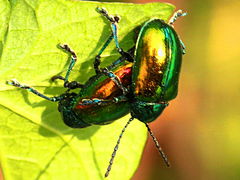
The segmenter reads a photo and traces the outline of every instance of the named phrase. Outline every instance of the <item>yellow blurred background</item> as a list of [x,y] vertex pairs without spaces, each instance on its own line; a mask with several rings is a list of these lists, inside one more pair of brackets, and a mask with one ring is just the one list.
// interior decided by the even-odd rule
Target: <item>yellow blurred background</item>
[[[166,168],[155,147],[151,139],[149,138],[138,170],[132,180],[164,180],[179,179],[188,180],[211,179],[225,180],[240,179],[240,81],[240,18],[240,0],[170,0],[166,2],[174,4],[178,9],[182,9],[188,11],[188,16],[179,19],[175,24],[175,28],[187,47],[183,60],[182,70],[178,97],[170,103],[170,105],[161,116],[159,119],[151,123],[151,127],[155,133],[162,147],[168,156],[172,166],[171,168]],[[126,1],[127,2],[141,3],[154,2],[152,1],[138,0]]]

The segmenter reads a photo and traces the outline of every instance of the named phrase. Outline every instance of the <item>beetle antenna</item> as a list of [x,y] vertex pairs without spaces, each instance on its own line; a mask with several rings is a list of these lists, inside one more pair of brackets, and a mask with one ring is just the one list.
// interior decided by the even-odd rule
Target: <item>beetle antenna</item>
[[170,164],[166,155],[163,151],[159,144],[159,143],[154,135],[152,131],[147,123],[145,123],[146,126],[150,135],[152,138],[156,146],[156,147],[158,150],[165,163],[167,166],[168,167],[170,167]]
[[109,162],[109,164],[107,170],[105,174],[105,178],[106,177],[108,176],[110,171],[111,171],[111,169],[114,159],[116,155],[116,153],[119,147],[120,141],[123,135],[123,134],[130,123],[134,118],[135,117],[131,117],[126,124],[122,130],[121,134],[120,134],[116,145],[112,154],[112,156]]

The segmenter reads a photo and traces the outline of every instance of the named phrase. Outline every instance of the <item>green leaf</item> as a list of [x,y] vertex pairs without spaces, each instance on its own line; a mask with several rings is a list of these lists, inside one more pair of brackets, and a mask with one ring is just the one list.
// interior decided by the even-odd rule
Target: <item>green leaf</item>
[[[112,14],[117,14],[122,17],[119,26],[119,34],[120,46],[127,50],[134,46],[135,36],[134,29],[150,18],[157,17],[166,20],[172,13],[174,7],[168,4],[156,3],[140,5],[132,4],[87,2],[61,0],[0,0],[0,110],[0,157],[3,174],[5,179],[85,179],[103,179],[112,152],[121,131],[130,116],[124,117],[109,125],[101,126],[93,126],[82,129],[71,129],[64,124],[57,110],[57,103],[49,102],[23,90],[5,84],[6,80],[16,78],[22,83],[30,85],[49,96],[59,95],[65,91],[61,83],[51,83],[48,79],[57,74],[64,75],[69,62],[67,54],[56,47],[61,43],[67,43],[77,53],[78,59],[70,78],[84,83],[88,78],[94,74],[93,65],[94,57],[110,34],[109,22],[96,12],[96,7],[104,7]],[[123,138],[110,175],[110,179],[130,179],[137,168],[146,139],[146,127],[136,119],[130,125]],[[119,57],[112,42],[110,46],[104,53],[102,68]]]

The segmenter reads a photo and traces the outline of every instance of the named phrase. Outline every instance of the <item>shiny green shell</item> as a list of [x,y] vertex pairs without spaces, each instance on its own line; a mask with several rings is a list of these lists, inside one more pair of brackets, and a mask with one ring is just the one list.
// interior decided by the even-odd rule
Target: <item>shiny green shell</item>
[[134,103],[132,103],[132,114],[141,121],[148,122],[155,120],[159,116],[166,106],[166,104],[160,104],[168,101],[173,99],[177,96],[178,88],[178,83],[181,65],[182,57],[182,49],[180,41],[177,34],[173,28],[169,25],[163,21],[159,19],[152,19],[144,24],[140,31],[136,45],[132,78],[132,93],[135,99]]
[[[129,113],[129,105],[127,101],[119,102],[112,102],[112,103],[97,105],[99,104],[87,105],[79,105],[83,99],[94,99],[94,98],[106,100],[112,100],[115,98],[120,98],[122,95],[122,90],[108,77],[104,75],[100,75],[95,77],[91,79],[85,84],[85,88],[81,89],[74,105],[73,110],[79,118],[84,122],[88,124],[107,124]],[[131,83],[131,77],[132,63],[124,62],[112,69],[113,73],[118,76],[122,84],[127,88]]]
[[141,30],[137,41],[135,53],[134,65],[133,69],[132,80],[135,97],[139,100],[150,102],[159,102],[168,101],[175,98],[177,94],[178,88],[178,81],[179,77],[182,58],[182,50],[179,38],[174,29],[163,21],[159,19],[154,19],[145,23]]

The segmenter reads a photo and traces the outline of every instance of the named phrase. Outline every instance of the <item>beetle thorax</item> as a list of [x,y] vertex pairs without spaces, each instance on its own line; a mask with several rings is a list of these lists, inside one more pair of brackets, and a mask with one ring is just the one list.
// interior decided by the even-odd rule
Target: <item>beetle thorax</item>
[[63,99],[59,101],[58,107],[58,111],[60,112],[72,109],[72,108],[76,101],[76,98],[77,94],[75,93],[68,93],[64,94],[64,95]]

